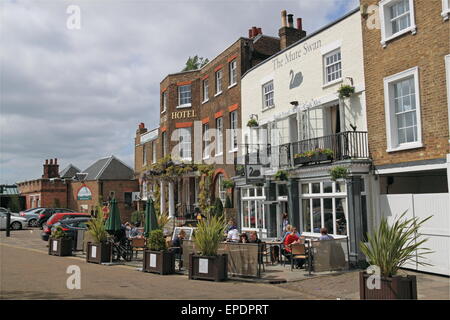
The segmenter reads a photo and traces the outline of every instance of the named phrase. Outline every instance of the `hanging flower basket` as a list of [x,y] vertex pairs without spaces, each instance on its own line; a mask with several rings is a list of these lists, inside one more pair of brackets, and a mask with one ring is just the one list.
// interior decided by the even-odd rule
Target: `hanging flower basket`
[[341,99],[348,98],[353,94],[355,93],[355,87],[348,85],[343,85],[339,88],[338,92],[339,96]]
[[258,127],[259,124],[258,123],[256,119],[251,119],[247,122],[247,126],[250,127]]

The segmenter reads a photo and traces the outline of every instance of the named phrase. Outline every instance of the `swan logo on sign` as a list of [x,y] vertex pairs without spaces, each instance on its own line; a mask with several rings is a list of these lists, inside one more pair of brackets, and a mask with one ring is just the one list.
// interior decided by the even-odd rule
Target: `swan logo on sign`
[[292,89],[298,87],[302,84],[303,80],[303,77],[302,72],[299,72],[294,74],[294,71],[292,70],[291,69],[289,74],[291,79],[289,85],[289,89]]
[[83,187],[82,186],[78,192],[77,196],[77,200],[92,200],[92,194],[88,187],[84,186]]

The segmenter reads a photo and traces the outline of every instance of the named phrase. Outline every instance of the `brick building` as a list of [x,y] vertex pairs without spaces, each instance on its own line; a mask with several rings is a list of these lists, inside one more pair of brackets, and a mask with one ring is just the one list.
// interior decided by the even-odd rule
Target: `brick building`
[[132,193],[139,191],[138,181],[134,178],[134,174],[133,170],[114,156],[111,156],[106,158],[100,159],[83,171],[80,170],[71,164],[59,173],[59,166],[56,159],[46,160],[43,169],[43,174],[41,178],[17,183],[21,195],[26,197],[26,208],[41,207],[56,207],[67,208],[81,212],[91,212],[100,201],[107,201],[114,197],[116,198],[123,221],[130,219],[132,213],[135,209],[132,199]]
[[[369,146],[374,165],[374,175],[370,188],[373,195],[372,209],[378,220],[384,215],[390,219],[406,211],[409,217],[434,215],[424,232],[431,238],[428,245],[437,251],[429,258],[434,266],[426,268],[426,271],[449,274],[450,231],[449,218],[450,211],[449,188],[450,160],[449,139],[450,45],[449,0],[430,1],[426,0],[361,0],[364,58]],[[414,269],[423,269],[412,260],[410,267]]]
[[[254,66],[280,50],[280,39],[262,34],[261,28],[252,27],[249,31],[249,38],[240,38],[199,70],[188,71],[170,74],[163,79],[160,84],[160,123],[158,128],[148,131],[141,122],[135,136],[135,173],[141,180],[142,199],[146,199],[147,194],[152,188],[145,179],[145,166],[169,154],[185,162],[206,163],[215,164],[213,187],[215,196],[225,202],[225,191],[220,183],[225,179],[229,179],[235,175],[235,164],[237,157],[241,114],[241,75]],[[199,180],[195,172],[189,176],[181,177],[177,183],[161,184],[162,195],[168,195],[174,201],[169,201],[168,210],[170,216],[183,216],[191,214],[198,201],[198,186]],[[283,36],[281,43],[285,45],[294,39],[298,39],[305,32],[290,28]],[[165,210],[165,199],[161,199],[162,210]]]

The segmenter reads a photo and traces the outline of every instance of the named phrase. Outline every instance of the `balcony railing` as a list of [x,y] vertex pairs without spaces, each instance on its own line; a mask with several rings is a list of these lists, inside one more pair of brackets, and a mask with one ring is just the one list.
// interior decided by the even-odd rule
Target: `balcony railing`
[[367,132],[357,131],[348,131],[330,135],[274,146],[267,144],[244,144],[245,164],[261,164],[266,167],[285,167],[294,166],[294,158],[296,154],[300,154],[318,149],[330,149],[333,153],[332,161],[339,161],[349,159],[369,159],[369,154],[367,136]]

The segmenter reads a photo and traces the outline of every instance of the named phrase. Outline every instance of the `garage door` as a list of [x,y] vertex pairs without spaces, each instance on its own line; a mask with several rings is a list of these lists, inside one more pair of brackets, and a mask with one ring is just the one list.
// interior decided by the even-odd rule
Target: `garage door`
[[417,264],[417,257],[408,262],[405,267],[410,269],[446,275],[450,275],[450,210],[449,195],[445,193],[437,194],[406,194],[384,195],[380,195],[380,205],[381,213],[391,222],[397,217],[406,211],[407,218],[417,217],[422,219],[432,215],[434,216],[424,224],[420,231],[428,240],[424,245],[434,251],[433,253],[426,255],[423,261],[428,263],[432,266],[422,266]]

